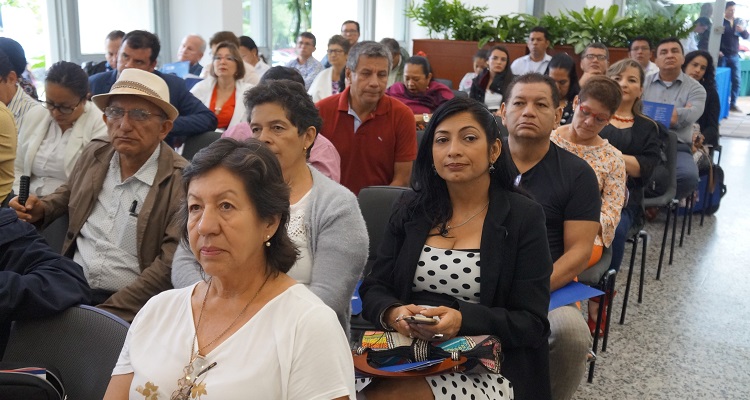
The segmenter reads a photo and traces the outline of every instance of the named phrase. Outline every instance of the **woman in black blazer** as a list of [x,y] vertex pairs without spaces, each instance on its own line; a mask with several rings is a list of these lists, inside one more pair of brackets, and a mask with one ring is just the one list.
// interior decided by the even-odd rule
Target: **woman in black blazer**
[[[515,398],[520,399],[550,399],[548,346],[549,324],[547,318],[550,294],[549,287],[552,264],[546,237],[545,218],[541,206],[515,191],[512,177],[507,169],[495,119],[480,102],[464,98],[454,98],[437,109],[420,145],[415,166],[414,192],[410,192],[401,199],[392,214],[372,272],[365,278],[360,290],[364,316],[384,329],[395,330],[404,335],[429,340],[438,333],[446,339],[462,335],[495,335],[500,338],[503,351],[502,376],[483,374],[470,375],[454,374],[410,380],[392,380],[386,385],[373,385],[372,390],[391,389],[402,398],[448,398],[458,392],[458,398],[466,398],[473,393],[477,399]],[[411,325],[403,317],[417,314],[441,317],[437,325]],[[509,385],[516,395],[510,397]]]

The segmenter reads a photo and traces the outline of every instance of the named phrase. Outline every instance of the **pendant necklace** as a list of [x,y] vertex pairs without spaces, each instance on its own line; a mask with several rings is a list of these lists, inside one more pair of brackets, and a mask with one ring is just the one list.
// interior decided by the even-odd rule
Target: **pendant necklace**
[[443,236],[447,236],[449,230],[461,227],[469,222],[487,208],[489,204],[489,200],[478,212],[474,214],[466,220],[463,222],[455,226],[447,225],[446,226]]

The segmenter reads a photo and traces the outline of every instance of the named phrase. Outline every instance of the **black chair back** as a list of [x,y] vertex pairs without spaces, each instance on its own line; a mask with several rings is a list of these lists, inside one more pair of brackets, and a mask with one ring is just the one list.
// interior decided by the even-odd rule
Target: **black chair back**
[[186,138],[182,152],[182,156],[189,161],[191,161],[193,157],[197,152],[206,147],[221,137],[222,133],[220,132],[209,131],[204,133]]
[[14,322],[2,362],[19,362],[31,365],[36,363],[57,368],[61,375],[69,399],[102,399],[109,383],[111,374],[121,352],[129,326],[127,322],[105,311],[88,306],[77,306],[51,317]]
[[368,260],[363,273],[363,277],[368,274],[377,256],[378,251],[395,203],[408,189],[403,187],[389,186],[372,186],[363,188],[359,193],[358,198],[359,205],[366,225],[369,238],[369,255]]

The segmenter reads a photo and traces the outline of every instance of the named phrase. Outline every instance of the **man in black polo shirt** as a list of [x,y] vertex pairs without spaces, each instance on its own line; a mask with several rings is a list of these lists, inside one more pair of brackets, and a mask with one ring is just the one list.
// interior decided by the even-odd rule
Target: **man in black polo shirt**
[[[551,132],[559,123],[562,109],[555,107],[559,100],[559,93],[553,79],[535,73],[523,75],[515,79],[507,89],[506,98],[500,109],[500,113],[509,132],[508,145],[512,162],[508,167],[517,175],[516,184],[528,192],[544,208],[549,246],[554,263],[551,279],[551,291],[556,290],[572,281],[586,269],[599,226],[601,202],[595,173],[585,161],[557,146],[549,140]],[[550,376],[553,399],[570,399],[574,394],[585,372],[587,355],[591,345],[590,331],[579,309],[574,304],[555,309],[549,313],[551,333],[549,340],[550,348]]]

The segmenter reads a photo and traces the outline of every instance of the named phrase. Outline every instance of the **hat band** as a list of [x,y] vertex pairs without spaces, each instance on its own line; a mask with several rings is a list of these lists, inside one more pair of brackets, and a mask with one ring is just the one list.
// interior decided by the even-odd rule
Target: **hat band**
[[141,91],[150,96],[158,98],[158,99],[163,100],[161,96],[157,92],[146,86],[138,82],[130,81],[118,81],[112,86],[112,90],[120,88],[126,88],[133,89]]

